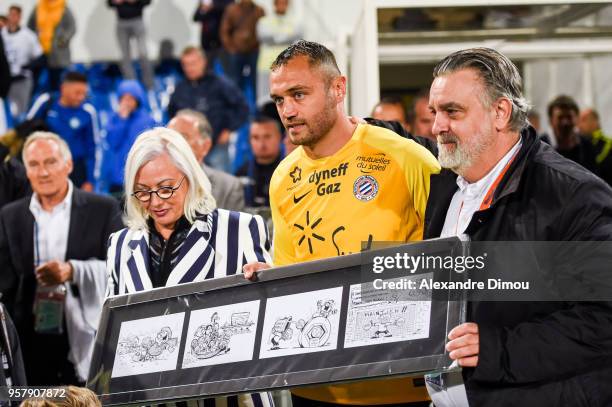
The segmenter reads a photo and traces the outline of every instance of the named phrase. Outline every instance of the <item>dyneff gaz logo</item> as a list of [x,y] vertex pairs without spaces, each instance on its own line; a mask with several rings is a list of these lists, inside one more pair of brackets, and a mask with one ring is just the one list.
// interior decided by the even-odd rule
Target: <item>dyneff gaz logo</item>
[[320,171],[315,170],[308,178],[308,182],[317,186],[316,189],[318,195],[321,196],[339,193],[341,190],[341,182],[333,182],[336,178],[345,176],[349,165],[348,161],[340,164],[336,167],[331,169],[319,170]]
[[379,188],[378,183],[375,178],[369,175],[362,175],[356,179],[353,189],[354,196],[360,201],[367,202],[375,198],[378,192]]

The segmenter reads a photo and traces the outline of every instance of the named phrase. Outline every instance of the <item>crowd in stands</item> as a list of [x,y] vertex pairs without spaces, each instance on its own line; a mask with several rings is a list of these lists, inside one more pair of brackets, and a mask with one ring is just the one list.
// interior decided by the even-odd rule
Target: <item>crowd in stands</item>
[[[121,53],[119,78],[113,76],[111,67],[73,65],[69,48],[77,26],[67,0],[38,0],[32,13],[26,20],[18,3],[3,11],[0,45],[0,205],[2,209],[0,236],[0,266],[29,276],[26,282],[2,278],[1,291],[22,342],[28,384],[84,385],[98,316],[102,272],[108,236],[122,227],[120,216],[127,154],[139,134],[157,126],[168,126],[184,136],[211,183],[210,190],[219,208],[264,213],[270,205],[269,188],[272,174],[281,161],[296,148],[285,134],[273,102],[268,101],[268,67],[279,51],[304,34],[299,22],[288,12],[289,0],[274,0],[274,11],[268,16],[253,0],[198,0],[192,20],[201,24],[201,45],[187,47],[180,53],[180,72],[174,72],[164,64],[154,67],[147,55],[143,10],[151,0],[107,0],[107,5],[117,12],[116,38]],[[541,139],[612,185],[612,142],[601,129],[598,112],[591,108],[581,109],[571,97],[562,95],[551,101],[547,112],[552,134],[538,134]],[[402,98],[385,97],[372,109],[372,119],[398,121],[405,133],[435,140],[427,90],[416,94],[409,109]],[[68,282],[72,289],[59,294],[66,297],[65,320],[55,327],[36,326],[37,281]],[[136,42],[140,69],[134,69],[130,43]],[[69,188],[67,197],[59,202],[53,199],[66,184]],[[533,111],[529,120],[538,131],[540,117]],[[39,343],[54,347],[58,352],[44,352]],[[52,405],[31,403],[24,406]]]

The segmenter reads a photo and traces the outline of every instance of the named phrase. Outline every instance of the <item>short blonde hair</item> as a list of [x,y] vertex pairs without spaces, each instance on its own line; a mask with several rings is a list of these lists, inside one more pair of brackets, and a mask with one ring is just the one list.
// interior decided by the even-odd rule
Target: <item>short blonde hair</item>
[[197,161],[189,145],[179,133],[171,129],[158,127],[144,132],[137,138],[128,154],[125,170],[125,191],[126,195],[125,220],[128,227],[135,229],[147,229],[147,219],[149,215],[136,198],[132,195],[134,188],[136,175],[142,166],[160,155],[167,154],[173,163],[184,175],[188,181],[188,191],[185,199],[184,214],[188,221],[193,223],[197,214],[207,214],[215,209],[216,203],[210,192],[210,181]]
[[29,146],[36,141],[41,140],[48,140],[52,141],[56,143],[65,162],[72,161],[72,156],[69,147],[65,140],[56,134],[51,132],[43,131],[36,131],[29,136],[26,140],[23,147],[22,154],[22,160],[27,167],[26,155],[26,151]]
[[66,391],[66,397],[60,399],[55,402],[58,407],[101,407],[101,403],[98,398],[96,394],[91,390],[84,387],[69,386],[65,387]]
[[30,398],[23,400],[19,406],[20,407],[59,407],[58,404],[57,404],[52,401],[46,399],[40,398]]

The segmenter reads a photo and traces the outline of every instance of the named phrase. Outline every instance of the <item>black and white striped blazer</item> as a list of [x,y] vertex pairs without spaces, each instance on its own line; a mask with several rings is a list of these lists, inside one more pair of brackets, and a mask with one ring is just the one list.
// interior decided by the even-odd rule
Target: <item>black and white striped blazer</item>
[[[270,245],[267,228],[261,216],[215,208],[210,214],[198,216],[190,229],[180,250],[177,263],[168,278],[166,286],[171,286],[242,273],[242,265],[257,261],[271,263],[271,258],[268,252]],[[128,294],[153,288],[149,272],[149,232],[145,230],[137,230],[126,228],[110,235],[107,260],[108,286],[108,296]],[[179,406],[239,406],[270,407],[274,406],[272,398],[268,393],[263,392],[224,398],[175,403]]]

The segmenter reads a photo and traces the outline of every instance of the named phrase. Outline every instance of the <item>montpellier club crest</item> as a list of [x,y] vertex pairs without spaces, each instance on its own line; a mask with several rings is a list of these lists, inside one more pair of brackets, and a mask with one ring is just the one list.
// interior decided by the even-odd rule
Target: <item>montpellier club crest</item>
[[361,201],[366,202],[371,200],[376,197],[379,189],[379,185],[375,178],[369,175],[362,175],[356,179],[353,188],[353,192],[355,197]]

